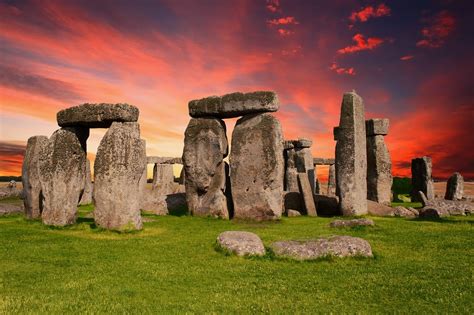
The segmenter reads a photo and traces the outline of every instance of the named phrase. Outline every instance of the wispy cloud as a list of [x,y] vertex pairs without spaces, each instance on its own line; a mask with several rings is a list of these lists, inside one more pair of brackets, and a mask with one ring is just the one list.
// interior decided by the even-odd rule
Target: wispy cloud
[[358,34],[354,35],[352,39],[357,43],[354,45],[352,45],[342,48],[337,51],[340,54],[348,54],[357,52],[365,50],[372,50],[376,48],[381,45],[384,41],[383,39],[375,37],[369,37],[366,39],[362,34],[358,33]]
[[286,17],[269,20],[267,20],[267,24],[270,25],[289,25],[293,24],[294,25],[299,24],[295,17],[291,16]]
[[266,9],[272,13],[279,12],[281,11],[280,6],[280,1],[278,0],[267,0],[266,3]]
[[453,15],[449,12],[445,10],[440,12],[434,16],[424,19],[426,26],[422,28],[421,33],[423,39],[419,40],[416,44],[416,46],[421,47],[438,48],[443,46],[448,36],[452,33],[455,28],[456,21]]
[[356,75],[356,72],[354,68],[352,67],[344,68],[346,67],[341,67],[335,62],[333,62],[330,67],[329,69],[335,72],[340,75],[346,74],[347,75],[352,75],[352,76]]
[[405,61],[411,60],[415,57],[412,55],[404,55],[406,56],[402,56],[400,59],[400,60]]
[[349,19],[352,23],[361,22],[366,22],[371,18],[376,18],[385,16],[389,16],[391,13],[391,9],[386,5],[382,3],[377,6],[367,6],[363,8],[358,11],[353,11],[349,17]]

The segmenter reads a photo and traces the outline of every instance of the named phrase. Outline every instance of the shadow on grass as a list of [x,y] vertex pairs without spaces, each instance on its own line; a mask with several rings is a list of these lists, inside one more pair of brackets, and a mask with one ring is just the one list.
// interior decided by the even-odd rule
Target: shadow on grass
[[410,221],[419,222],[430,222],[448,224],[474,224],[474,218],[470,218],[467,220],[454,220],[450,217],[432,218],[421,218],[420,217],[416,218],[410,219]]

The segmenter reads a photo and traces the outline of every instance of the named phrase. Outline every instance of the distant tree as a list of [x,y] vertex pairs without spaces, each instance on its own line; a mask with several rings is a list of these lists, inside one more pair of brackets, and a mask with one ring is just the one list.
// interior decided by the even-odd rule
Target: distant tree
[[21,182],[21,176],[0,176],[0,182],[9,182],[13,180],[17,182]]

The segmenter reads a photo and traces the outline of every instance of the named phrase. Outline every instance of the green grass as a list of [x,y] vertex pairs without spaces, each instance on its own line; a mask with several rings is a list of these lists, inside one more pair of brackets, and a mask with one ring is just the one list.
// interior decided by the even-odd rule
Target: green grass
[[[238,223],[220,220],[182,216],[158,217],[147,213],[143,231],[132,233],[109,232],[96,228],[89,214],[93,206],[82,206],[77,224],[66,228],[49,228],[36,221],[28,221],[19,215],[0,217],[0,313],[204,313],[356,313],[474,313],[474,303],[472,298],[474,254],[472,217],[455,217],[434,221],[398,218],[373,218],[377,226],[351,229],[329,229],[330,218],[284,218],[278,223]],[[371,244],[375,255],[374,259],[327,259],[311,262],[301,262],[275,259],[271,254],[261,258],[243,258],[226,255],[214,247],[217,234],[226,230],[245,230],[257,233],[267,246],[273,241],[288,239],[305,239],[333,235],[352,235],[367,239]]]

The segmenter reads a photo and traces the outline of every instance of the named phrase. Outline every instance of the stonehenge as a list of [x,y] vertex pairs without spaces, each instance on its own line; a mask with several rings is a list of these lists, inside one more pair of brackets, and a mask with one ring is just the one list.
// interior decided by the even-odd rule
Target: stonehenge
[[430,157],[423,156],[425,157],[417,158],[413,159],[411,164],[412,182],[412,188],[411,197],[413,201],[421,202],[419,191],[422,191],[428,200],[434,199],[434,189],[432,175],[432,161]]
[[[138,230],[142,228],[141,210],[160,215],[168,214],[170,209],[186,205],[189,213],[195,216],[261,221],[280,219],[282,215],[293,216],[300,214],[311,216],[340,214],[347,216],[397,212],[390,207],[392,179],[390,154],[384,139],[388,132],[389,120],[379,118],[365,119],[363,99],[354,92],[345,93],[342,100],[339,126],[334,127],[335,158],[313,157],[311,149],[313,141],[308,138],[284,139],[281,123],[274,114],[279,108],[278,96],[269,90],[246,93],[234,93],[189,101],[188,106],[190,119],[184,134],[184,145],[182,157],[146,156],[146,141],[140,138],[139,109],[129,104],[85,104],[61,110],[57,114],[58,129],[50,137],[36,136],[29,138],[22,167],[25,213],[31,219],[41,218],[45,225],[63,226],[75,223],[78,205],[95,203],[94,220],[98,227],[121,231]],[[433,206],[434,194],[430,157],[412,159],[412,200]],[[100,143],[94,164],[94,183],[92,178],[90,162],[87,158],[87,142],[90,128],[109,128]],[[448,181],[445,197],[448,201],[460,201],[463,197],[463,177],[455,172]],[[327,190],[322,195],[315,169],[322,165],[329,167]],[[238,118],[229,143],[225,119]],[[147,176],[147,164],[154,164],[151,188],[146,188]],[[174,164],[183,164],[179,179],[175,179],[173,169]]]
[[362,215],[367,214],[367,186],[366,182],[367,174],[367,164],[366,139],[364,104],[362,98],[354,92],[344,93],[341,109],[341,113],[339,126],[334,129],[334,134],[336,142],[336,161],[335,165],[336,173],[336,193],[339,198],[339,204],[341,212],[345,215]]
[[392,174],[391,173],[391,160],[389,152],[384,140],[384,136],[388,134],[389,120],[387,119],[371,119],[366,121],[366,127],[367,161],[367,199],[383,204],[390,205],[391,201]]

